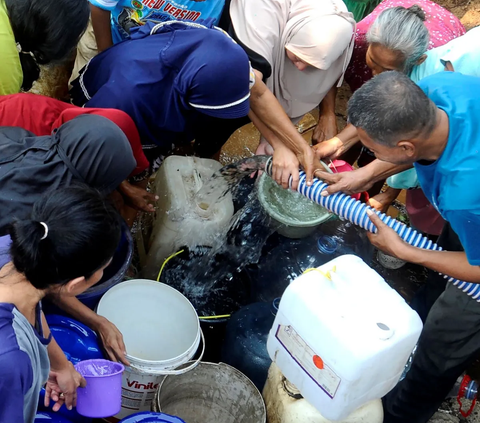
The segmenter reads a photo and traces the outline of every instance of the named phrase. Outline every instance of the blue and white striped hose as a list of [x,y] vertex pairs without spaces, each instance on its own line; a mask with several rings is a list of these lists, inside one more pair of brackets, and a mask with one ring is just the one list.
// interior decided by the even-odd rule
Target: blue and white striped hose
[[[311,200],[339,216],[375,234],[377,229],[368,216],[366,211],[369,209],[375,212],[386,225],[395,230],[400,237],[406,242],[412,246],[425,249],[442,251],[441,247],[434,243],[426,237],[399,221],[383,213],[377,211],[357,200],[343,193],[337,193],[327,196],[321,196],[322,191],[329,185],[315,177],[311,186],[306,186],[306,173],[300,170],[300,177],[297,191]],[[480,284],[470,283],[453,278],[444,275],[445,278],[470,296],[480,302]],[[272,162],[270,159],[266,165],[265,171],[270,175],[272,174]],[[290,187],[292,182],[290,178]]]

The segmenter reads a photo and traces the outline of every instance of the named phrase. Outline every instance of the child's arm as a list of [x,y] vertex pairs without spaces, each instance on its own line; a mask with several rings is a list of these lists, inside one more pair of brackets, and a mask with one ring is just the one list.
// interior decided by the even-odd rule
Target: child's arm
[[[86,387],[86,381],[75,369],[72,364],[67,359],[65,355],[53,337],[52,336],[48,349],[48,354],[50,361],[50,371],[48,380],[45,387],[45,396],[44,405],[48,408],[51,398],[55,403],[52,409],[56,413],[64,403],[70,411],[76,405],[77,387]],[[42,311],[41,320],[42,318],[43,337],[48,338],[51,333]]]
[[99,53],[113,45],[113,42],[111,30],[111,13],[109,10],[105,10],[91,4],[91,18],[97,44],[97,48]]

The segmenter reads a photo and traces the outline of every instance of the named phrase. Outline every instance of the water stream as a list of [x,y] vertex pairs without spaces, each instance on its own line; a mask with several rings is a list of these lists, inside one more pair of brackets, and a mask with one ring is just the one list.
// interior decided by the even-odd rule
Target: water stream
[[237,188],[242,179],[251,174],[264,169],[267,162],[270,156],[253,156],[225,166],[213,174],[212,176],[198,192],[195,197],[195,201],[202,209],[207,210],[211,204],[215,204],[219,199],[223,197],[230,191],[234,196]]
[[206,210],[229,192],[232,193],[237,210],[226,228],[215,236],[213,243],[207,247],[200,245],[186,248],[183,254],[171,260],[164,270],[161,280],[180,291],[187,297],[202,316],[230,314],[249,302],[250,286],[241,270],[247,265],[258,262],[264,244],[276,228],[270,224],[270,218],[263,209],[257,197],[256,188],[252,188],[252,180],[240,182],[256,171],[264,169],[269,156],[256,156],[226,166],[215,173],[195,196],[195,201],[202,209]]
[[233,216],[228,227],[216,240],[215,245],[208,247],[199,246],[189,249],[164,270],[162,281],[177,289],[185,295],[192,303],[200,316],[206,316],[230,314],[249,302],[250,288],[248,281],[241,272],[246,265],[258,262],[263,245],[275,229],[270,223],[270,218],[262,209],[255,192],[251,192],[246,204]]

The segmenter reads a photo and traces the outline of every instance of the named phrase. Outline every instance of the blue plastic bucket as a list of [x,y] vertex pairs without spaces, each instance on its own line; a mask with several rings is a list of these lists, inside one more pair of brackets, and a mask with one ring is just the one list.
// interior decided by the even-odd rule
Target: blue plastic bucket
[[81,361],[93,359],[101,359],[105,358],[99,343],[96,333],[91,329],[79,322],[66,316],[56,315],[47,315],[46,319],[53,336],[67,357],[74,365]]
[[[97,336],[94,331],[82,324],[68,317],[57,315],[48,315],[46,318],[53,336],[69,360],[74,364],[84,360],[105,358],[100,347]],[[64,404],[59,411],[55,413],[51,412],[51,407],[45,407],[44,402],[45,390],[41,389],[37,410],[44,411],[48,416],[49,412],[55,416],[64,417],[70,422],[75,423],[90,423],[91,419],[80,416],[75,409],[69,411]],[[50,420],[53,422],[62,423],[62,420]]]
[[51,412],[38,412],[34,421],[34,423],[72,423],[72,421],[62,416],[57,413]]
[[140,412],[127,417],[118,423],[185,423],[184,420],[177,417],[168,415],[163,413],[149,412]]

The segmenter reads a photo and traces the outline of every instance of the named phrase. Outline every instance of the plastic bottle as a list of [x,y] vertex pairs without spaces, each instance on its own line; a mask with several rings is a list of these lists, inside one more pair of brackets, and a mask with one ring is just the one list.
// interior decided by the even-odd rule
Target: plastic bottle
[[226,328],[226,335],[223,346],[222,353],[222,361],[236,368],[246,375],[256,386],[260,391],[263,389],[271,362],[266,345],[269,332],[273,324],[278,307],[279,299],[277,299],[272,303],[255,303],[242,308],[237,312],[233,314]]

